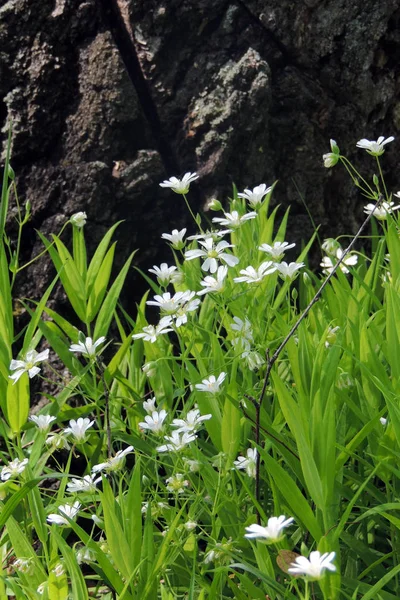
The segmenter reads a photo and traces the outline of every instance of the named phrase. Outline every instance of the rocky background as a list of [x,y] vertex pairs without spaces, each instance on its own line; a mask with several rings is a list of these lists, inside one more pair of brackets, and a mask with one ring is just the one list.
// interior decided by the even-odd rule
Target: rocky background
[[[313,230],[305,205],[325,236],[354,232],[361,219],[363,201],[352,188],[342,168],[323,169],[321,155],[329,150],[329,138],[335,138],[343,152],[357,159],[361,169],[371,169],[373,159],[354,145],[359,138],[397,135],[400,127],[399,78],[400,50],[400,0],[158,0],[0,0],[0,122],[5,132],[10,118],[14,127],[12,164],[16,172],[21,202],[32,201],[32,218],[23,236],[25,260],[41,251],[34,229],[56,233],[71,214],[83,210],[88,214],[87,234],[93,246],[113,221],[125,219],[118,232],[120,262],[137,247],[136,264],[144,268],[161,262],[166,247],[160,242],[160,234],[185,225],[188,219],[181,198],[157,185],[162,179],[196,170],[202,177],[192,186],[190,197],[197,208],[205,205],[213,197],[223,200],[230,193],[233,181],[240,189],[280,179],[273,200],[291,206],[291,239],[309,238]],[[52,272],[45,260],[40,262],[21,284],[20,294],[38,298]],[[400,189],[397,159],[400,141],[396,139],[386,153],[384,163],[391,190]],[[144,289],[139,276],[133,272],[128,291],[133,300]]]

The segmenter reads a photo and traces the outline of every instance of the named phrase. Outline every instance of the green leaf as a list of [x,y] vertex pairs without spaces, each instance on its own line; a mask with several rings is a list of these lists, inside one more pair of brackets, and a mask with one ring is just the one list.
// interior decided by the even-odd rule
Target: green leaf
[[107,336],[108,331],[119,296],[130,266],[131,262],[136,251],[130,255],[107,294],[106,298],[101,308],[97,318],[94,333],[94,339],[97,339],[102,336]]
[[7,417],[9,425],[14,433],[19,433],[27,421],[29,414],[30,400],[29,381],[28,374],[25,372],[15,383],[11,378],[8,382],[7,393]]
[[72,597],[81,600],[89,600],[87,587],[82,573],[76,560],[76,557],[73,551],[55,528],[52,528],[52,536],[55,540],[63,556],[70,577],[72,589]]

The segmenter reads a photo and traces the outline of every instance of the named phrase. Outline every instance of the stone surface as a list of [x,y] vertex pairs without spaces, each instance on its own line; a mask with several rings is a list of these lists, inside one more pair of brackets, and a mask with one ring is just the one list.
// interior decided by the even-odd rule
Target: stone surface
[[[400,125],[399,76],[400,34],[400,0],[323,0],[240,0],[234,3],[223,0],[40,0],[12,0],[0,3],[0,120],[3,128],[13,119],[13,158],[21,201],[32,201],[32,217],[23,240],[23,255],[26,260],[41,250],[33,229],[39,228],[46,234],[59,230],[69,215],[84,209],[89,217],[87,233],[92,248],[112,221],[126,219],[119,231],[120,263],[134,248],[140,248],[134,260],[143,268],[161,261],[164,250],[159,244],[160,233],[185,224],[186,214],[179,197],[157,185],[165,177],[195,170],[202,176],[192,190],[192,202],[199,207],[215,196],[222,200],[231,193],[233,181],[240,189],[279,180],[274,200],[292,208],[291,234],[297,241],[313,232],[305,204],[325,237],[354,231],[361,218],[363,199],[354,191],[342,169],[325,170],[320,156],[329,150],[329,138],[335,138],[346,153],[356,158],[363,172],[374,168],[372,159],[354,147],[358,138],[397,135]],[[53,273],[45,259],[36,265],[34,275],[20,284],[20,293],[37,297]],[[390,188],[396,187],[398,140],[389,146],[384,162]],[[143,287],[133,273],[129,284],[135,299]]]

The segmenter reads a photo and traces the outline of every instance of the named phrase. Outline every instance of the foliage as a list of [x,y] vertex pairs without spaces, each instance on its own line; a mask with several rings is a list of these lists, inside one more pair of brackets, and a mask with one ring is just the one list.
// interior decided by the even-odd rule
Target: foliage
[[[400,377],[400,243],[396,211],[383,180],[378,157],[384,152],[382,141],[360,145],[376,157],[378,172],[370,185],[331,141],[332,153],[323,157],[327,168],[342,162],[362,194],[370,200],[371,237],[356,254],[344,254],[336,240],[324,242],[323,270],[331,275],[317,302],[306,310],[326,276],[305,266],[316,234],[297,253],[285,240],[289,212],[270,206],[274,187],[262,185],[238,195],[235,189],[226,214],[213,221],[226,233],[206,232],[204,221],[191,211],[197,229],[195,239],[185,238],[186,231],[167,234],[175,263],[152,268],[155,279],[144,274],[150,287],[132,318],[118,302],[134,253],[112,280],[118,223],[111,227],[88,260],[84,230],[86,215],[78,212],[51,240],[38,233],[57,273],[40,301],[23,302],[30,322],[20,332],[15,324],[13,286],[20,270],[19,243],[30,209],[23,216],[15,190],[14,177],[7,154],[0,213],[0,425],[2,469],[0,476],[2,573],[0,577],[0,598],[160,600],[222,598],[287,600],[301,598],[394,600],[400,596],[399,563],[400,410],[398,404]],[[30,388],[32,376],[48,378],[57,391],[40,410],[32,400]],[[55,285],[62,285],[75,315],[70,321],[47,306]],[[16,244],[4,232],[10,201],[16,201],[19,228]],[[321,568],[304,577],[289,573],[300,555],[314,559]],[[177,177],[163,183],[184,199],[197,175],[188,173],[181,186]],[[49,366],[55,355],[66,366],[62,375]],[[295,266],[284,261],[286,251],[297,256]],[[280,345],[297,322],[297,327],[284,347]],[[272,520],[273,515],[288,515],[290,521]],[[219,211],[222,205],[215,200],[210,207]]]

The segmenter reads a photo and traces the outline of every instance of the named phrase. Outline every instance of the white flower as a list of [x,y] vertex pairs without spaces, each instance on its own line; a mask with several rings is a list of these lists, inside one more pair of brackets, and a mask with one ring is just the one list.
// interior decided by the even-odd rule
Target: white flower
[[80,229],[84,227],[86,223],[87,217],[87,216],[86,212],[77,212],[71,216],[70,221],[73,225]]
[[242,193],[238,193],[238,197],[247,199],[252,207],[253,208],[261,204],[263,199],[273,188],[273,185],[267,188],[266,184],[261,184],[253,188],[253,190],[247,189]]
[[79,340],[77,344],[71,344],[68,351],[73,352],[80,353],[87,358],[91,358],[95,357],[98,346],[104,342],[106,338],[103,335],[94,342],[91,337],[86,337],[84,342]]
[[56,577],[60,577],[65,574],[65,570],[63,564],[61,563],[57,563],[55,567],[52,570],[52,571]]
[[185,432],[195,432],[199,426],[200,427],[203,422],[212,418],[211,414],[200,416],[200,409],[191,409],[187,414],[185,419],[173,419],[171,426],[176,428],[177,433]]
[[259,246],[259,250],[267,253],[271,256],[274,261],[277,261],[281,259],[286,251],[292,248],[297,244],[294,243],[290,244],[287,242],[274,242],[272,246],[265,243]]
[[202,383],[194,385],[196,389],[203,392],[208,392],[214,394],[218,393],[222,384],[226,377],[226,372],[221,372],[217,379],[213,374],[207,379],[202,379]]
[[207,231],[200,234],[196,234],[194,235],[188,236],[187,240],[195,240],[199,241],[200,240],[205,241],[209,239],[213,240],[214,242],[217,241],[227,233],[231,232],[227,230],[222,231],[220,230],[207,230]]
[[54,433],[47,436],[46,440],[46,444],[53,447],[53,449],[64,449],[69,450],[70,446],[67,440],[62,433]]
[[97,489],[96,486],[101,480],[101,476],[96,479],[94,475],[86,475],[80,479],[76,478],[72,478],[70,483],[67,484],[67,490],[69,493],[86,492],[91,493],[95,493]]
[[400,207],[400,205],[394,206],[394,202],[383,202],[375,208],[376,205],[372,203],[367,204],[364,208],[364,213],[371,214],[373,210],[373,216],[380,220],[387,220],[388,215],[393,213],[394,210],[398,210]]
[[293,279],[299,269],[301,269],[304,265],[303,261],[300,263],[292,262],[289,264],[283,261],[282,263],[276,264],[276,267],[280,274],[284,279]]
[[185,252],[185,260],[192,260],[201,257],[205,257],[205,260],[201,266],[202,270],[208,272],[215,273],[218,268],[218,261],[223,261],[229,266],[234,266],[239,263],[239,259],[233,255],[223,252],[227,248],[233,248],[233,245],[224,240],[219,242],[215,247],[214,242],[211,238],[209,238],[203,241],[199,239],[199,244],[203,246],[204,249],[196,249]]
[[225,283],[225,279],[227,275],[228,271],[228,266],[219,266],[215,277],[207,276],[199,283],[204,289],[198,292],[197,291],[197,295],[203,295],[207,293],[218,293],[224,290]]
[[340,151],[337,145],[335,140],[331,139],[330,144],[332,152],[324,154],[323,156],[324,166],[327,168],[331,168],[336,165],[340,158]]
[[81,565],[82,563],[89,564],[90,562],[94,562],[96,560],[96,556],[94,550],[90,548],[84,546],[84,547],[79,548],[76,553],[76,559],[78,564]]
[[332,255],[336,255],[337,250],[340,249],[340,245],[338,241],[332,238],[328,238],[323,241],[321,248],[328,254]]
[[68,520],[64,517],[68,517],[73,520],[75,519],[80,509],[81,505],[78,501],[74,501],[73,505],[67,504],[58,506],[58,511],[65,516],[61,516],[57,514],[53,514],[48,515],[47,520],[50,523],[60,525],[69,525]]
[[154,396],[143,402],[143,408],[147,413],[151,415],[156,409],[156,397]]
[[395,140],[396,139],[392,136],[386,139],[382,136],[380,136],[377,141],[370,141],[364,138],[358,141],[356,145],[358,147],[364,149],[373,156],[379,156],[383,154],[385,150],[384,145]]
[[171,298],[171,293],[166,292],[161,295],[156,295],[153,300],[147,301],[146,304],[156,306],[164,313],[172,315],[176,312],[179,306],[195,295],[195,292],[185,291],[175,293]]
[[69,427],[65,428],[63,433],[66,435],[71,434],[75,439],[76,443],[82,443],[86,438],[86,432],[89,428],[93,426],[94,422],[87,418],[79,418],[76,420],[73,419],[69,421]]
[[[353,254],[348,254],[340,265],[341,271],[346,274],[350,272],[349,271],[348,266],[354,266],[358,260],[358,256]],[[321,267],[323,267],[323,272],[328,275],[333,269],[337,261],[333,261],[331,257],[325,256],[320,264]],[[343,250],[339,248],[336,251],[336,256],[337,260],[341,259],[343,255]]]
[[123,450],[118,451],[115,456],[108,459],[104,462],[93,466],[92,468],[92,472],[95,473],[105,470],[108,471],[117,471],[121,469],[124,463],[125,456],[133,451],[133,446],[129,446]]
[[380,418],[380,424],[381,422],[382,426],[386,426],[387,424],[387,419],[383,417]]
[[33,422],[37,426],[39,430],[43,432],[47,432],[47,431],[51,425],[52,422],[56,420],[56,416],[44,415],[33,415],[29,417],[29,420]]
[[336,342],[337,335],[336,334],[340,329],[339,325],[334,327],[328,326],[328,331],[326,336],[325,347],[328,347]]
[[175,320],[175,324],[177,328],[186,323],[188,319],[187,314],[196,310],[199,306],[201,301],[197,297],[196,299],[192,299],[196,292],[189,292],[190,295],[187,296],[186,300],[189,300],[179,306],[174,316]]
[[[157,519],[159,516],[164,514],[166,510],[168,510],[170,507],[167,503],[163,502],[158,502],[154,503],[155,502],[151,503],[151,514],[152,518]],[[141,513],[146,514],[148,510],[149,502],[143,502],[142,504]]]
[[145,415],[145,422],[141,422],[138,424],[140,428],[146,430],[146,429],[155,433],[160,433],[163,429],[165,420],[167,416],[167,411],[163,409],[164,410],[158,411],[153,411],[151,415]]
[[242,356],[244,357],[247,363],[250,370],[256,370],[263,366],[264,362],[265,362],[262,356],[256,351],[246,353],[246,356]]
[[239,456],[237,460],[234,461],[234,465],[236,469],[242,470],[246,470],[247,475],[250,477],[255,478],[256,474],[256,468],[257,458],[258,454],[256,449],[249,448],[246,453],[248,457]]
[[253,334],[251,324],[247,317],[244,321],[238,317],[233,317],[235,323],[230,325],[231,329],[237,332],[237,336],[232,339],[232,344],[233,346],[241,348],[243,352],[243,355],[247,355],[250,350],[253,339]]
[[170,242],[173,248],[179,250],[183,248],[185,244],[183,240],[187,230],[185,227],[184,229],[180,230],[174,229],[171,234],[163,233],[161,237],[163,239],[165,239]]
[[305,556],[298,556],[292,564],[292,565],[288,570],[289,573],[307,576],[313,579],[320,579],[325,569],[333,572],[336,571],[336,566],[331,563],[335,557],[335,552],[328,553],[328,552],[321,555],[319,551],[312,551],[308,560]]
[[183,460],[189,469],[190,472],[198,472],[200,469],[200,465],[199,461],[186,458],[185,456]]
[[41,595],[43,595],[45,590],[46,590],[48,586],[48,582],[47,581],[43,581],[37,588],[37,592]]
[[166,180],[159,184],[162,187],[167,188],[171,188],[175,192],[179,194],[186,194],[189,190],[190,184],[194,181],[200,177],[195,173],[188,172],[183,176],[181,180],[174,176],[167,180]]
[[234,323],[230,325],[231,329],[238,332],[239,336],[245,338],[252,342],[253,338],[252,326],[250,322],[246,317],[244,321],[238,317],[234,316],[233,319]]
[[259,266],[257,270],[253,267],[249,265],[246,269],[240,270],[241,277],[234,278],[234,282],[245,282],[249,284],[259,282],[267,275],[272,273],[277,270],[277,265],[269,261],[265,261]]
[[185,480],[183,474],[178,473],[166,479],[167,490],[173,492],[180,494],[184,492],[185,487],[189,487],[189,481]]
[[25,469],[28,463],[28,459],[18,460],[20,459],[15,459],[9,462],[8,465],[2,468],[0,477],[2,481],[6,481],[12,478],[18,477]]
[[157,452],[179,451],[197,438],[196,434],[192,434],[186,433],[181,434],[174,430],[170,436],[164,436],[164,438],[168,443],[164,445],[157,447]]
[[177,270],[177,266],[168,266],[167,263],[162,263],[159,267],[154,264],[152,269],[148,269],[148,271],[156,275],[159,284],[163,286],[167,286],[171,282],[173,274]]
[[276,517],[272,517],[268,519],[267,526],[263,527],[257,524],[253,524],[245,528],[248,533],[244,534],[246,538],[251,539],[260,538],[272,543],[278,542],[283,536],[282,530],[289,526],[293,522],[294,518],[287,518],[283,515]]
[[156,342],[158,336],[165,334],[174,330],[170,326],[172,323],[172,318],[169,316],[163,316],[157,326],[149,325],[144,327],[142,332],[132,335],[132,339],[137,339],[142,338],[146,341],[150,341],[152,343]]
[[257,212],[251,212],[247,213],[242,216],[241,217],[237,211],[232,211],[232,213],[224,213],[225,218],[214,217],[211,222],[219,223],[220,226],[224,226],[228,227],[233,230],[238,228],[245,222],[249,220],[253,219],[257,217]]
[[13,568],[25,574],[32,574],[34,570],[33,558],[17,558],[13,563]]
[[11,360],[10,366],[10,370],[15,371],[9,378],[13,380],[15,384],[24,372],[28,372],[29,378],[32,378],[39,373],[41,369],[35,365],[44,360],[48,360],[49,354],[49,350],[47,349],[39,353],[34,350],[28,351],[26,355],[24,360]]
[[156,363],[153,361],[149,361],[151,362],[146,363],[142,366],[142,370],[148,378],[153,377],[156,373],[156,368],[155,370]]
[[198,525],[197,522],[193,521],[187,521],[184,525],[185,529],[188,531],[192,531],[197,528]]

